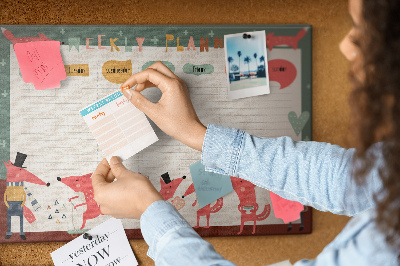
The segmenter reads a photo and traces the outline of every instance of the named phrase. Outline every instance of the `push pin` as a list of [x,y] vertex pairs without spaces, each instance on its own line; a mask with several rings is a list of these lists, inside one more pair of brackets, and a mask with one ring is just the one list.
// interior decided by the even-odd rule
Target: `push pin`
[[243,36],[244,39],[250,39],[251,37],[251,35],[249,34],[244,33]]
[[84,233],[83,236],[84,239],[92,240],[93,238],[93,236],[87,233]]

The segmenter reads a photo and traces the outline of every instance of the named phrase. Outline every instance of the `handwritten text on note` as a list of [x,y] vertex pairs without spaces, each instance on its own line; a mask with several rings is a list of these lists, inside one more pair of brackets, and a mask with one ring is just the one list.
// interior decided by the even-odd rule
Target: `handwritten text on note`
[[14,48],[21,72],[22,77],[25,83],[33,83],[36,90],[40,90],[58,88],[60,87],[60,81],[66,79],[66,75],[64,66],[60,51],[60,42],[56,41],[35,41],[37,42],[17,43],[15,44]]

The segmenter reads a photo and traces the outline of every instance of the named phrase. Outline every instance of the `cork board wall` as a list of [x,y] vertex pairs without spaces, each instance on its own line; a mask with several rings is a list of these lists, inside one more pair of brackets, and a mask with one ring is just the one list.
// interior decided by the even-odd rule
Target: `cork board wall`
[[[313,140],[333,143],[346,147],[351,147],[351,142],[347,141],[349,118],[348,96],[350,91],[350,85],[346,78],[349,64],[339,50],[338,45],[352,25],[347,9],[347,1],[342,0],[333,2],[326,0],[297,1],[293,0],[285,1],[209,1],[119,1],[95,2],[86,0],[78,1],[26,1],[1,1],[0,6],[0,24],[91,24],[95,25],[102,24],[179,24],[309,24],[313,26]],[[239,265],[264,265],[288,259],[293,263],[301,259],[316,257],[322,250],[341,230],[350,218],[321,212],[314,210],[313,221],[313,231],[312,235],[288,236],[273,236],[206,238],[221,255]],[[0,245],[0,265],[52,265],[50,253],[66,243],[11,244]],[[130,240],[131,245],[140,265],[153,265],[152,261],[146,254],[148,246],[143,240]]]

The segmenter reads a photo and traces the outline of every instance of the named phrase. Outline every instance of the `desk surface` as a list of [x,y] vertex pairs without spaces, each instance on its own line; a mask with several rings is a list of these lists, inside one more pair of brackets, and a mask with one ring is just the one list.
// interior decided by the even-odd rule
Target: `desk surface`
[[[111,1],[95,5],[90,0],[71,2],[63,2],[48,1],[40,3],[21,1],[17,4],[11,1],[3,1],[0,5],[0,24],[201,24],[312,24],[313,30],[313,140],[327,142],[347,147],[351,144],[347,141],[349,117],[348,97],[350,90],[350,85],[346,78],[349,65],[338,49],[338,45],[352,25],[347,12],[347,1],[315,1],[299,2],[294,0],[288,1],[249,1],[245,4],[241,1],[230,1],[228,6],[225,1],[201,1],[197,2],[175,1],[145,1],[134,3],[127,1]],[[290,258],[291,263],[303,258],[314,258],[341,230],[349,219],[346,217],[315,211],[313,215],[313,234],[307,235],[230,237],[206,238],[223,256],[239,265],[265,265]],[[52,264],[50,253],[66,243],[39,243],[35,244],[8,244],[0,245],[0,264],[5,265],[31,264],[36,265]],[[142,240],[130,240],[132,247],[141,265],[152,265],[152,260],[146,256],[147,244]]]

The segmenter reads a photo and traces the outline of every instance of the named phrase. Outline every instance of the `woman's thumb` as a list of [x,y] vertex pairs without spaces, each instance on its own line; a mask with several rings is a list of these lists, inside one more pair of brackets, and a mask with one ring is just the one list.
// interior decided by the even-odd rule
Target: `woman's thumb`
[[144,96],[139,92],[134,90],[135,89],[126,89],[122,91],[124,92],[123,93],[126,98],[129,99],[132,104],[141,111],[145,113],[146,115],[151,109],[152,105],[155,105]]
[[110,160],[110,167],[112,172],[117,179],[121,177],[122,177],[122,173],[126,170],[127,170],[125,166],[122,164],[122,160],[118,157],[116,156],[112,156]]

